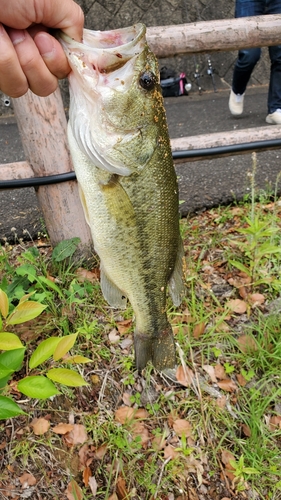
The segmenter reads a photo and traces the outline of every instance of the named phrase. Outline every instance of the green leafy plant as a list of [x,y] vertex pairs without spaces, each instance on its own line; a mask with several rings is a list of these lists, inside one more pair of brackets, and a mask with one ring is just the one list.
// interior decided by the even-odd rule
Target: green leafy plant
[[[46,306],[37,302],[29,300],[30,294],[23,297],[9,315],[9,302],[7,294],[0,288],[0,350],[5,351],[0,354],[0,392],[9,393],[9,387],[7,383],[14,373],[20,369],[23,361],[26,348],[16,334],[6,331],[6,327],[10,325],[17,325],[36,318],[43,312]],[[81,375],[72,369],[66,368],[56,367],[44,370],[41,366],[39,374],[29,374],[18,382],[18,390],[28,397],[40,399],[45,399],[60,393],[53,382],[72,387],[79,387],[87,384]],[[32,354],[29,360],[28,367],[30,371],[34,370],[50,358],[53,357],[53,362],[63,361],[69,364],[88,363],[92,360],[81,355],[65,357],[73,346],[76,340],[78,333],[74,333],[63,337],[51,337],[41,342]],[[0,395],[0,419],[4,419],[24,413],[18,405],[8,396],[4,395]]]
[[237,243],[246,258],[245,264],[236,260],[230,260],[229,262],[238,269],[251,277],[252,281],[256,284],[267,283],[268,279],[267,276],[263,276],[261,271],[266,268],[266,260],[273,255],[279,255],[281,251],[280,245],[276,245],[272,243],[272,239],[280,230],[272,225],[272,221],[262,221],[258,215],[255,215],[253,219],[246,218],[246,220],[248,227],[236,230],[247,237],[245,242],[238,241]]
[[52,253],[52,260],[57,263],[64,261],[67,258],[72,257],[76,250],[78,245],[80,242],[80,238],[76,237],[70,239],[61,241],[54,249]]
[[232,459],[231,458],[229,462],[232,467],[233,467],[233,471],[232,472],[235,477],[235,482],[238,482],[237,483],[236,487],[237,491],[243,491],[245,487],[244,486],[246,476],[256,474],[254,475],[259,475],[260,471],[253,467],[246,467],[244,461],[244,457],[245,456],[241,455],[238,461]]

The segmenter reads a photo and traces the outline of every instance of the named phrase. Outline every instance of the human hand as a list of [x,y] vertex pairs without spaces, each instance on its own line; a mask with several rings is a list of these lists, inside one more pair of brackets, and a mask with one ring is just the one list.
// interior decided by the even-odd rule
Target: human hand
[[11,97],[19,97],[23,95],[30,89],[39,96],[46,96],[54,92],[57,87],[57,80],[66,77],[70,70],[65,54],[59,42],[48,32],[49,28],[60,29],[77,41],[81,41],[84,21],[83,13],[80,7],[72,0],[0,0],[0,90]]

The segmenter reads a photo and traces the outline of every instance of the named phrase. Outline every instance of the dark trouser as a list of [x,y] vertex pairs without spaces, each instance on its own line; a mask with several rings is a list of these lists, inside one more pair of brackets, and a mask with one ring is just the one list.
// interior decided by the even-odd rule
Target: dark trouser
[[[239,51],[233,74],[232,88],[235,94],[243,94],[245,91],[252,72],[261,55],[261,48],[253,48],[251,49],[244,49]],[[281,45],[268,47],[271,62],[270,77],[268,96],[268,113],[272,113],[281,108]],[[246,17],[250,16],[281,13],[281,0],[236,0],[235,17]]]

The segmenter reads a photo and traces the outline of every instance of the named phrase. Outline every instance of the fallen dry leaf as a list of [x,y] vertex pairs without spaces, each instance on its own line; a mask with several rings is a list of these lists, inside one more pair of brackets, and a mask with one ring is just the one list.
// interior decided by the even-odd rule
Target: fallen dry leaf
[[83,471],[82,477],[83,479],[83,483],[86,485],[84,486],[88,486],[89,482],[89,478],[91,477],[91,471],[90,467],[86,466]]
[[186,420],[182,419],[176,419],[173,424],[173,428],[175,432],[179,437],[183,436],[183,435],[187,437],[191,436],[192,427],[190,423]]
[[242,271],[241,270],[238,274],[239,278],[243,284],[251,284],[252,280],[251,276],[250,276],[246,273]]
[[206,324],[203,322],[202,322],[195,325],[193,331],[193,337],[196,339],[198,339],[205,331]]
[[133,418],[135,411],[135,409],[131,407],[125,406],[118,408],[115,413],[115,421],[122,424],[130,422]]
[[19,480],[22,486],[22,489],[25,489],[36,484],[37,482],[36,478],[31,474],[26,472],[21,476],[20,475]]
[[233,216],[238,215],[242,215],[243,213],[243,209],[239,207],[234,207],[230,209],[231,212]]
[[116,487],[116,491],[118,499],[119,500],[126,500],[130,497],[126,488],[126,484],[124,478],[121,476],[119,476],[117,480]]
[[134,419],[143,419],[148,418],[149,415],[147,411],[143,408],[135,409],[131,407],[125,406],[116,410],[115,415],[115,420],[120,423],[122,424],[129,423]]
[[281,416],[279,415],[275,415],[271,417],[269,421],[269,429],[272,431],[278,430],[276,429],[279,428],[281,429]]
[[236,375],[237,380],[240,386],[244,387],[247,383],[247,381],[242,374],[240,374],[240,373]]
[[178,414],[175,408],[172,408],[170,413],[168,415],[168,424],[171,428],[172,427],[175,420],[178,419]]
[[98,487],[97,482],[94,476],[90,476],[92,477],[89,477],[89,479],[88,483],[94,498],[96,497]]
[[63,423],[59,423],[59,424],[52,428],[52,431],[56,433],[56,434],[60,434],[63,435],[71,431],[74,427],[74,425],[73,424]]
[[225,408],[226,404],[226,397],[227,396],[223,395],[222,396],[217,398],[216,402],[218,407],[222,409]]
[[87,280],[88,281],[92,283],[93,283],[99,279],[99,277],[97,271],[99,270],[95,270],[95,272],[90,271],[81,267],[77,269],[76,273],[77,281],[81,283]]
[[226,378],[226,375],[224,367],[220,364],[216,364],[214,368],[215,374],[215,375],[218,379],[222,379]]
[[132,319],[127,319],[129,320],[124,320],[116,322],[118,331],[121,335],[127,333],[131,327],[132,323]]
[[238,299],[231,299],[233,300],[229,300],[226,304],[226,307],[235,313],[240,314],[244,314],[247,310],[247,304],[245,301]]
[[150,435],[148,430],[144,423],[139,421],[138,421],[133,424],[131,431],[134,438],[138,437],[140,438],[142,447],[145,449],[147,448],[147,444],[150,439]]
[[95,458],[99,460],[102,460],[106,453],[108,448],[107,445],[103,445],[101,446],[95,450],[94,455],[95,453]]
[[167,445],[164,449],[164,458],[166,459],[171,458],[169,459],[174,459],[179,456],[179,451],[174,448],[173,446],[169,445]]
[[42,435],[46,433],[49,429],[50,425],[50,421],[42,417],[43,418],[36,419],[38,418],[33,419],[30,425],[33,429],[34,434],[37,435]]
[[73,424],[73,429],[68,433],[64,434],[64,439],[67,445],[71,446],[79,444],[84,444],[87,440],[88,438],[87,433],[85,427],[81,424]]
[[265,296],[261,294],[257,293],[247,296],[252,305],[252,307],[255,307],[261,305],[265,302]]
[[225,465],[229,464],[230,460],[234,460],[235,462],[235,458],[234,456],[230,451],[223,449],[221,452],[221,459],[223,464]]
[[248,295],[248,292],[245,286],[240,286],[238,290],[239,290],[239,294],[242,298],[243,299],[247,299]]
[[116,493],[113,493],[109,498],[108,496],[108,500],[118,500],[118,497]]
[[175,336],[179,334],[180,333],[185,336],[189,335],[189,326],[187,325],[182,324],[180,325],[172,326],[173,333]]
[[147,410],[143,408],[140,408],[136,410],[134,416],[135,419],[145,419],[149,417],[149,414]]
[[241,351],[244,353],[249,353],[257,350],[257,345],[255,339],[251,336],[247,334],[243,334],[245,335],[241,335],[237,340],[237,342]]
[[111,344],[114,344],[119,342],[120,338],[120,336],[115,328],[108,334],[108,338]]
[[183,367],[181,364],[177,369],[176,374],[176,378],[178,382],[182,385],[186,387],[189,387],[191,384],[194,378],[194,374],[190,368],[188,367]]
[[81,489],[75,480],[71,480],[71,481],[68,485],[66,491],[66,496],[68,500],[83,500],[83,493]]
[[212,382],[216,383],[217,381],[216,375],[215,374],[215,370],[213,366],[209,365],[203,365],[203,368],[207,373],[210,377]]
[[125,405],[128,406],[132,406],[131,394],[126,392],[124,392],[122,396],[122,399]]
[[88,464],[87,463],[89,452],[89,446],[88,444],[84,444],[79,450],[78,454],[79,456],[79,460],[80,464],[82,467],[85,466],[90,465]]
[[226,391],[229,392],[235,392],[237,389],[237,387],[235,383],[230,379],[226,379],[219,381],[217,384],[221,389]]
[[133,340],[130,335],[129,336],[125,338],[121,341],[119,345],[120,345],[121,349],[124,350],[124,351],[129,349],[133,344]]
[[241,425],[244,435],[248,437],[251,437],[251,430],[249,426],[245,424],[242,424],[242,427]]
[[[225,449],[222,453],[222,461],[224,465],[225,469],[224,471],[224,475],[230,479],[232,482],[235,478],[235,477],[232,471],[236,469],[230,464],[230,460],[233,460],[235,463],[235,458],[233,454],[230,452],[226,450]],[[222,478],[223,480],[223,475]]]
[[156,451],[160,451],[165,448],[166,444],[166,439],[165,435],[161,435],[163,436],[155,436],[152,441],[152,448]]

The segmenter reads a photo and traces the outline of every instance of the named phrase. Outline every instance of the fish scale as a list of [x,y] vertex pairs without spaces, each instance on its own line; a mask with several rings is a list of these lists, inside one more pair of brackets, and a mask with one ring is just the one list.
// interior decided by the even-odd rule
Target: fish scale
[[[68,125],[68,139],[85,215],[90,226],[95,249],[100,258],[101,266],[101,286],[104,297],[111,306],[119,308],[126,307],[126,300],[130,300],[135,316],[134,346],[137,370],[142,370],[150,360],[158,370],[173,368],[176,363],[173,333],[166,314],[166,296],[168,287],[175,305],[179,305],[184,291],[183,278],[183,248],[179,228],[178,191],[177,180],[173,163],[165,111],[159,81],[159,71],[157,61],[145,42],[145,25],[137,24],[132,27],[106,32],[95,32],[85,29],[83,43],[77,42],[62,34],[60,39],[72,69],[70,76],[70,117]],[[98,70],[102,60],[102,73]],[[118,40],[118,45],[114,46],[114,40]]]

